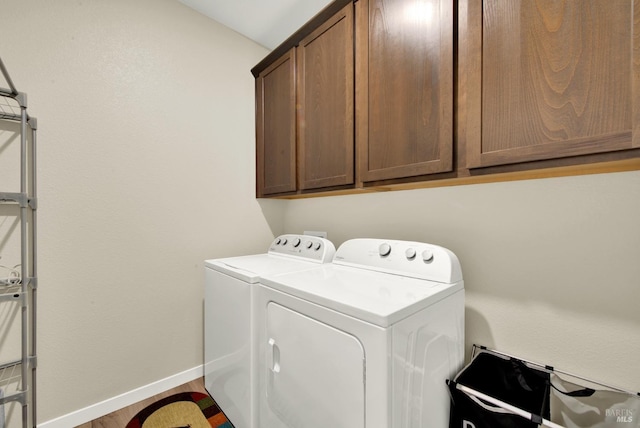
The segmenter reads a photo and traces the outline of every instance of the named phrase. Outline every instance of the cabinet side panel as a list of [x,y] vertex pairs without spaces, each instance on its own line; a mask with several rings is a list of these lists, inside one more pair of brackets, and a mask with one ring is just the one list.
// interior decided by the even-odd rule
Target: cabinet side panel
[[264,196],[264,142],[263,109],[264,105],[263,96],[263,89],[262,85],[263,81],[262,76],[255,77],[255,114],[256,130],[255,134],[256,142],[256,157],[255,161],[256,171],[256,179],[255,183],[256,191],[256,197],[260,198]]

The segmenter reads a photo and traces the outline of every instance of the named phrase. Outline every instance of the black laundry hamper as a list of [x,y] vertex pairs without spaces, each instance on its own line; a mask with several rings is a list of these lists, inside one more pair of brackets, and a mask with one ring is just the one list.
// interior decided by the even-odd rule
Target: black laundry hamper
[[519,359],[497,355],[481,350],[470,363],[452,380],[447,381],[451,398],[451,404],[449,428],[535,428],[550,417],[549,395],[550,381],[549,373],[532,367]]
[[553,367],[520,359],[482,346],[474,345],[472,362],[458,373],[453,381],[447,380],[451,397],[450,428],[534,428],[540,426],[552,428],[623,428],[640,427],[640,392],[632,392],[558,370]]

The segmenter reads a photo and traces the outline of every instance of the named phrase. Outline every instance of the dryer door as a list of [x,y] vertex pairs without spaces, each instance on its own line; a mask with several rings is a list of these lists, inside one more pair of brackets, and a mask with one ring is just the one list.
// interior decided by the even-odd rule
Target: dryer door
[[270,301],[267,307],[267,330],[268,334],[266,355],[267,375],[267,401],[269,409],[287,427],[324,428],[364,428],[365,403],[364,390],[364,350],[359,340],[354,336]]

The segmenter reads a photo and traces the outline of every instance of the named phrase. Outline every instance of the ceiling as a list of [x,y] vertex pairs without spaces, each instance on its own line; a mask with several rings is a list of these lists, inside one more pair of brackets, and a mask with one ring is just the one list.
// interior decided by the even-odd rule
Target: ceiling
[[333,0],[178,0],[182,3],[240,33],[269,49],[273,49],[285,40]]

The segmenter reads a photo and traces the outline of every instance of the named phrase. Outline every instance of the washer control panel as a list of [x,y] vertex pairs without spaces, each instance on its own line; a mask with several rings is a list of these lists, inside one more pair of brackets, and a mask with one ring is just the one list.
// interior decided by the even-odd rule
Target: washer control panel
[[287,234],[276,237],[270,246],[268,252],[271,254],[276,254],[306,259],[310,261],[316,261],[320,263],[328,263],[332,261],[336,250],[332,242],[326,239],[314,236],[304,235]]
[[445,248],[435,245],[421,242],[375,239],[353,239],[343,243],[336,252],[333,263],[390,273],[444,283],[454,283],[462,280],[462,274],[459,262],[455,254]]

